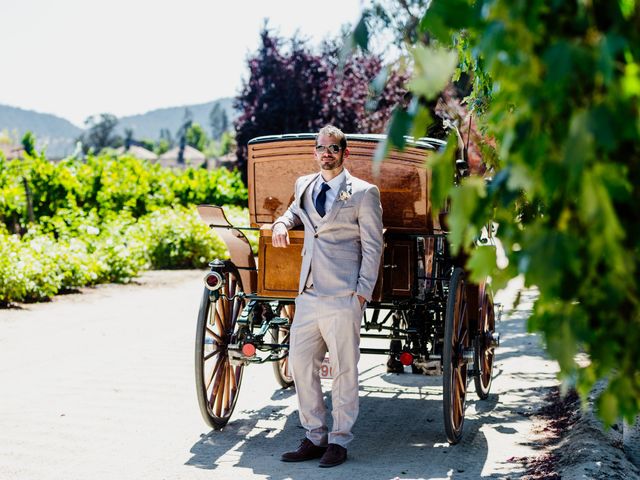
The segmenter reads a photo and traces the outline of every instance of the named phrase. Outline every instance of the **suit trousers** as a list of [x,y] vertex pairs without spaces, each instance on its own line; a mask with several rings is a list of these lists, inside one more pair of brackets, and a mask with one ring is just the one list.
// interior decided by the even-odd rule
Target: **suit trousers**
[[[345,447],[353,438],[351,430],[356,420],[359,408],[357,363],[359,359],[360,324],[363,311],[355,294],[339,297],[319,296],[313,287],[305,289],[296,299],[296,310],[291,329],[289,363],[296,387],[301,425],[306,429],[306,437],[316,445],[321,446],[331,442]],[[326,409],[323,399],[320,380],[320,372],[322,361],[328,350],[333,373],[332,396],[332,428],[329,433],[326,421]]]

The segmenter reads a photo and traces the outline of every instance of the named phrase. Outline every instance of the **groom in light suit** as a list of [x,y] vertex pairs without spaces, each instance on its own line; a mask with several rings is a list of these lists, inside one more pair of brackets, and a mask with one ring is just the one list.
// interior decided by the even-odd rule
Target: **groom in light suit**
[[[298,449],[281,455],[283,461],[294,462],[320,458],[320,467],[332,467],[343,463],[347,457],[346,445],[354,438],[351,432],[359,409],[357,364],[359,359],[360,322],[377,280],[383,245],[382,212],[378,187],[352,176],[343,166],[343,161],[349,154],[345,134],[334,126],[326,126],[318,132],[314,154],[321,172],[299,178],[295,185],[295,199],[286,212],[273,223],[272,246],[286,248],[289,244],[288,230],[303,224],[305,232],[302,263],[295,317],[292,323],[289,362],[297,390],[300,420],[307,434]],[[332,388],[332,431],[328,430],[319,374],[321,363],[328,349],[334,376]]]

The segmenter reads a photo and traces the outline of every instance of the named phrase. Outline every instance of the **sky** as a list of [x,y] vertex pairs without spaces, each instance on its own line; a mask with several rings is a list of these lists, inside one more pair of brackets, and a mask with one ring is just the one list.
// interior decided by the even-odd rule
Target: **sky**
[[337,35],[345,23],[355,24],[359,19],[363,0],[324,0],[317,2],[298,0],[180,0],[0,0],[0,42],[1,46],[0,104],[55,114],[81,126],[89,115],[109,112],[119,117],[146,112],[157,108],[202,103],[237,94],[248,75],[245,59],[259,46],[259,33],[266,18],[272,30],[287,38],[298,32],[316,46],[324,37]]

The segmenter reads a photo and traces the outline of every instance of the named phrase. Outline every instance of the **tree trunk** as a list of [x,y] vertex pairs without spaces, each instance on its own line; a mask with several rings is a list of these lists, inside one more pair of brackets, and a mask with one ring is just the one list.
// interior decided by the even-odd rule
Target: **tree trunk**
[[28,221],[31,223],[35,223],[35,218],[33,208],[33,204],[31,191],[27,181],[26,177],[22,177],[26,198],[27,203],[27,207]]

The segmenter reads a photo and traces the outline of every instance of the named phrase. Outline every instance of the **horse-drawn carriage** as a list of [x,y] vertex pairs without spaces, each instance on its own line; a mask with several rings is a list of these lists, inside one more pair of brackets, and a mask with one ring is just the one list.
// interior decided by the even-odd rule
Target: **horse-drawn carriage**
[[[409,143],[404,152],[392,151],[380,165],[378,175],[373,175],[372,160],[381,136],[367,135],[347,135],[350,153],[343,164],[354,175],[379,186],[383,210],[384,248],[377,285],[362,320],[361,337],[385,339],[384,348],[361,347],[361,353],[390,356],[390,366],[410,366],[413,373],[442,374],[444,423],[448,441],[453,444],[461,439],[468,380],[473,377],[476,391],[481,400],[487,398],[491,384],[495,348],[498,343],[493,300],[487,283],[476,285],[469,282],[461,259],[451,255],[446,236],[445,214],[439,211],[434,216],[429,195],[431,175],[425,164],[426,158],[444,147],[443,141],[424,139]],[[289,231],[291,245],[284,249],[271,246],[271,223],[283,213],[293,199],[295,181],[299,176],[317,171],[313,153],[315,134],[258,137],[248,143],[248,163],[250,228],[236,227],[228,222],[221,207],[206,205],[197,207],[202,219],[223,238],[230,253],[230,261],[213,260],[205,277],[205,286],[198,318],[195,354],[197,393],[201,411],[206,422],[214,428],[221,429],[231,417],[240,389],[244,367],[254,363],[272,362],[277,380],[284,388],[294,384],[288,368],[289,331],[294,315],[304,233],[301,229]],[[258,265],[243,230],[259,230]]]

